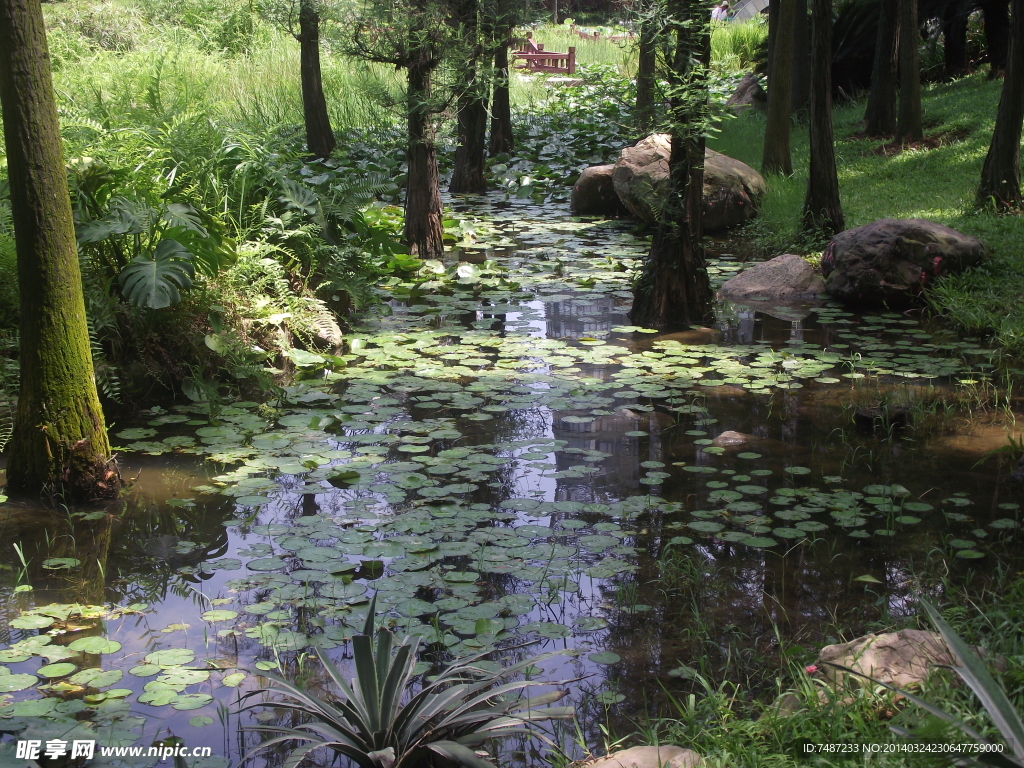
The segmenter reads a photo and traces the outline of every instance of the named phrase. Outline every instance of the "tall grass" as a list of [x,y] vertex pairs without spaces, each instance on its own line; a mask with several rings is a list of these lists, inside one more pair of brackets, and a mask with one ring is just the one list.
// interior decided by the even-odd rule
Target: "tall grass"
[[758,50],[767,39],[768,29],[767,24],[757,18],[743,22],[732,22],[715,24],[712,31],[711,50],[712,66],[718,69],[737,72],[750,69],[756,61]]

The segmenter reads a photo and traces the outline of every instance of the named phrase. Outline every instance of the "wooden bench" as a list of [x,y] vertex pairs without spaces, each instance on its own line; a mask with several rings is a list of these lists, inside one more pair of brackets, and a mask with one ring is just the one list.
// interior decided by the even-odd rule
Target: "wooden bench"
[[568,74],[575,74],[576,64],[576,47],[569,47],[567,52],[561,52],[545,51],[542,44],[535,43],[532,38],[532,34],[528,34],[526,41],[521,50],[512,54],[514,60],[523,64],[514,64],[514,66],[533,72],[546,72]]

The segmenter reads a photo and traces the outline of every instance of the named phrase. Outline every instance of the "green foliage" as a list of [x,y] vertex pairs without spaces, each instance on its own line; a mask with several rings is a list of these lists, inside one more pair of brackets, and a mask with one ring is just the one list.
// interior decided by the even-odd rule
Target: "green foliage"
[[759,49],[767,41],[768,26],[759,17],[749,21],[717,24],[712,28],[711,43],[711,66],[715,69],[737,72],[744,72],[752,68],[758,59]]
[[[271,707],[295,712],[305,721],[293,727],[257,726],[248,728],[264,735],[264,742],[251,754],[279,744],[300,743],[289,752],[288,764],[296,765],[317,749],[326,748],[349,758],[361,768],[400,768],[451,761],[467,768],[495,768],[475,751],[486,741],[516,734],[533,734],[533,724],[573,717],[572,707],[546,707],[565,695],[560,691],[527,698],[517,695],[525,689],[547,684],[541,681],[501,682],[556,654],[544,654],[495,671],[483,662],[490,650],[455,662],[415,690],[417,655],[420,637],[408,637],[395,647],[395,635],[383,627],[375,632],[375,598],[371,601],[363,633],[352,638],[353,663],[356,675],[349,684],[328,657],[320,653],[320,660],[341,696],[333,701],[322,700],[281,678],[269,674],[271,690],[284,695],[285,701],[251,703],[241,708]],[[265,694],[261,690],[242,696],[243,701]]]
[[191,288],[194,271],[191,261],[191,255],[182,244],[170,237],[159,241],[151,253],[136,256],[120,273],[119,279],[125,299],[138,306],[153,309],[161,309],[178,303],[181,299],[179,291]]

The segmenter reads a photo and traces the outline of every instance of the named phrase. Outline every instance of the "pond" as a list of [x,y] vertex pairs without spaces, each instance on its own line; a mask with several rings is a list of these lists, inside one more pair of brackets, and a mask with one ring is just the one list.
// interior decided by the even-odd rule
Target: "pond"
[[[261,671],[299,679],[307,690],[326,690],[314,652],[345,662],[373,593],[383,622],[426,643],[420,669],[490,648],[500,662],[558,648],[568,653],[542,664],[537,677],[564,682],[590,748],[601,745],[600,724],[628,733],[632,721],[665,708],[667,693],[691,690],[697,680],[741,682],[751,697],[771,697],[788,658],[908,613],[907,600],[936,585],[936,577],[977,581],[1017,558],[1020,493],[985,451],[1005,444],[1014,404],[994,386],[992,351],[929,326],[918,314],[856,314],[830,304],[757,308],[721,304],[714,327],[662,334],[629,325],[630,272],[648,247],[621,223],[572,220],[565,204],[483,201],[460,203],[465,239],[431,280],[394,281],[389,310],[351,335],[344,355],[295,355],[296,380],[277,402],[194,403],[145,411],[139,423],[112,427],[126,476],[138,478],[123,500],[104,508],[49,511],[7,502],[0,559],[0,730],[129,746],[170,738],[212,750],[194,765],[227,766],[257,744],[239,725],[281,721],[281,711],[238,714],[237,697],[261,686]],[[718,244],[709,266],[716,285],[743,267],[727,242]],[[559,737],[569,756],[581,755],[570,728]],[[954,400],[977,411],[968,424],[948,404]],[[544,750],[533,741],[509,749]]]

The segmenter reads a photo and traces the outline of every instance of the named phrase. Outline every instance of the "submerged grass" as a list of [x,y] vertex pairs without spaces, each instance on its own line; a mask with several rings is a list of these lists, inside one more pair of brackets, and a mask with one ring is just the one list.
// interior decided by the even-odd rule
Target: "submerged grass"
[[[840,104],[834,112],[837,160],[841,195],[848,228],[859,226],[881,218],[927,218],[979,238],[991,252],[991,262],[985,267],[960,276],[945,277],[931,292],[932,307],[966,333],[991,335],[994,342],[1017,356],[1024,354],[1024,308],[1017,298],[1024,292],[1024,219],[1018,216],[1003,216],[976,207],[975,198],[981,168],[990,140],[1001,86],[976,75],[952,83],[928,86],[922,94],[927,136],[938,139],[934,148],[909,149],[890,156],[878,151],[883,141],[862,136],[863,102]],[[793,123],[793,177],[771,176],[761,217],[748,227],[765,253],[773,254],[791,250],[810,252],[821,249],[821,243],[801,237],[798,231],[808,172],[808,137],[806,123]],[[759,168],[764,134],[764,116],[750,113],[726,122],[709,143],[713,148]]]

